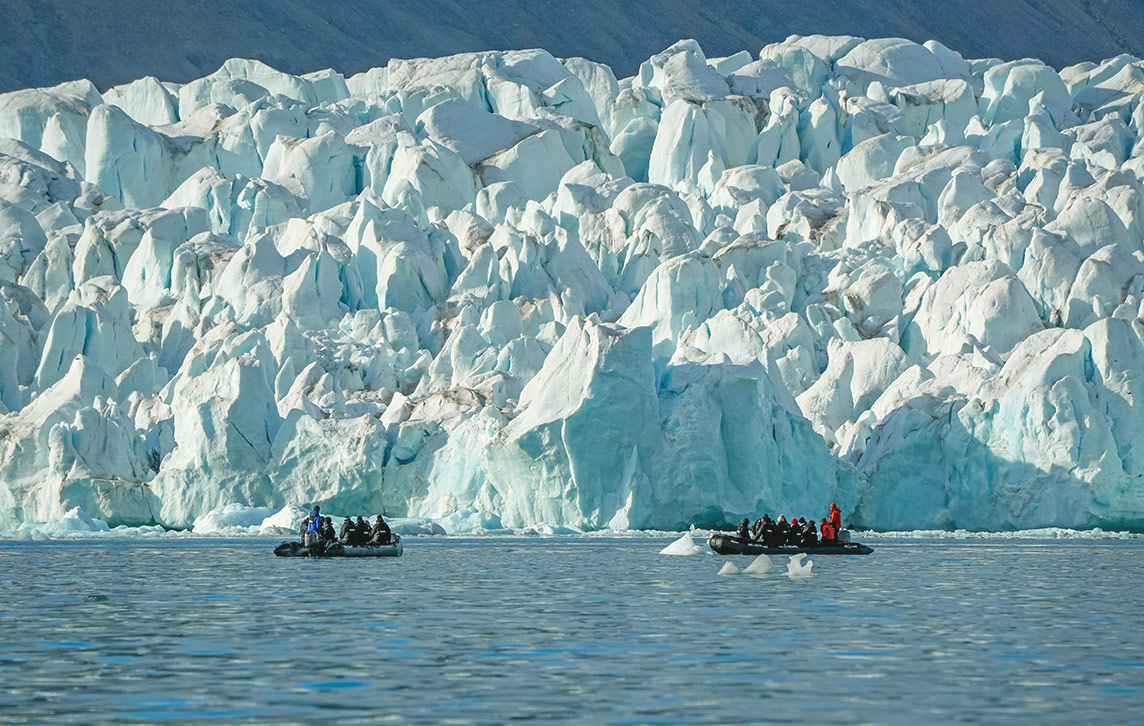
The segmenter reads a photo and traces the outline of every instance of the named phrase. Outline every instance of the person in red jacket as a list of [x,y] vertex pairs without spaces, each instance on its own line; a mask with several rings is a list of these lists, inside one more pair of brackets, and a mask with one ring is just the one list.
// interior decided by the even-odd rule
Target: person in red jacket
[[841,512],[835,502],[830,505],[829,524],[833,527],[835,534],[842,528],[841,521]]
[[835,544],[836,531],[832,524],[825,519],[821,519],[821,539],[824,544]]

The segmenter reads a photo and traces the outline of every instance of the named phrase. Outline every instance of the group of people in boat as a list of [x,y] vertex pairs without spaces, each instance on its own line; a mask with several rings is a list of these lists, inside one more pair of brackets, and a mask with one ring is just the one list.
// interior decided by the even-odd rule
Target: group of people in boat
[[781,513],[775,521],[766,513],[752,524],[748,518],[744,518],[738,526],[736,534],[737,538],[746,542],[756,542],[769,547],[795,546],[804,547],[839,544],[849,541],[849,532],[842,528],[840,509],[832,502],[828,517],[822,519],[816,524],[814,518],[794,518],[789,521]]
[[356,522],[351,516],[346,516],[339,531],[335,533],[334,526],[330,517],[322,517],[319,506],[315,506],[302,523],[300,533],[302,543],[308,546],[318,545],[326,546],[335,542],[339,542],[346,546],[387,545],[391,543],[393,537],[391,529],[379,513],[372,526],[360,515],[356,517]]

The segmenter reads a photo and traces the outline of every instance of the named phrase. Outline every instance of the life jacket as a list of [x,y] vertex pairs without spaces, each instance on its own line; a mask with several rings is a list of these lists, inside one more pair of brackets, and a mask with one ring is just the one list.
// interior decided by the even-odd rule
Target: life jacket
[[839,508],[832,508],[830,512],[828,521],[831,526],[836,530],[841,528],[841,513]]
[[307,522],[307,531],[321,533],[322,521],[320,517],[310,516]]

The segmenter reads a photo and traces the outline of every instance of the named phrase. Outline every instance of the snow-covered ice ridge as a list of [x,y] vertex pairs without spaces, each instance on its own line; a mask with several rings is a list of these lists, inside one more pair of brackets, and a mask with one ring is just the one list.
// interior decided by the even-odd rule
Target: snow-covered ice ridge
[[148,78],[101,92],[85,81],[0,95],[0,349],[0,530],[72,516],[119,525],[187,528],[232,504],[272,510],[317,502],[332,511],[447,520],[453,531],[554,527],[681,530],[768,512],[806,516],[837,500],[848,522],[877,529],[1144,528],[1144,359],[1144,62],[1128,56],[1056,71],[1036,61],[966,60],[938,43],[797,35],[760,51],[710,60],[689,40],[648,59],[637,76],[618,81],[607,66],[533,50],[398,61],[347,79],[330,70],[293,77],[254,61],[231,60],[214,74],[179,87]]

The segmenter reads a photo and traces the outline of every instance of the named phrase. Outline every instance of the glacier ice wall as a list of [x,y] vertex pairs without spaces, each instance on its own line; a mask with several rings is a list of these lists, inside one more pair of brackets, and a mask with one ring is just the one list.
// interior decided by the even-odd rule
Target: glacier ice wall
[[214,74],[181,86],[148,78],[100,92],[86,80],[0,95],[0,531],[78,511],[108,523],[186,528],[229,505],[279,509],[301,503],[486,526],[681,529],[770,512],[808,515],[837,500],[849,522],[876,528],[1144,527],[1144,337],[1144,62],[1129,55],[1057,71],[1036,61],[967,60],[937,43],[795,35],[754,55],[709,60],[694,41],[682,41],[644,62],[637,76],[618,80],[607,66],[532,50],[401,60],[347,79],[330,70],[294,77],[254,61],[230,60]]

